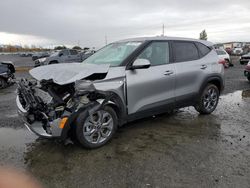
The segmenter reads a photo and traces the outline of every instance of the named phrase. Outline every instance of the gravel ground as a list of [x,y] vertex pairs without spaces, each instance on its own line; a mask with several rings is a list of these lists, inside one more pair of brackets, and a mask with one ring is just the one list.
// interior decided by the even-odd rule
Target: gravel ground
[[32,61],[31,57],[21,57],[18,55],[0,55],[0,61],[12,61],[14,63],[15,67],[32,67],[34,66],[34,62]]
[[[108,145],[96,150],[86,150],[74,145],[65,145],[57,141],[40,139],[25,129],[16,113],[15,100],[15,85],[0,91],[0,165],[11,165],[31,173],[46,187],[52,188],[71,187],[193,187],[233,187],[247,188],[250,184],[250,121],[249,117],[250,103],[250,85],[243,76],[244,67],[238,64],[234,57],[235,66],[225,70],[226,86],[216,111],[208,116],[200,116],[192,107],[182,109],[171,115],[163,115],[134,122],[119,129],[115,137]],[[27,72],[17,72],[17,77],[28,77]],[[17,62],[21,65],[27,59],[19,57]]]
[[235,65],[231,68],[225,70],[225,89],[223,93],[225,94],[234,92],[234,91],[247,89],[250,88],[250,84],[247,79],[246,79],[243,74],[245,66],[239,64],[239,58],[237,57],[233,57],[232,59]]

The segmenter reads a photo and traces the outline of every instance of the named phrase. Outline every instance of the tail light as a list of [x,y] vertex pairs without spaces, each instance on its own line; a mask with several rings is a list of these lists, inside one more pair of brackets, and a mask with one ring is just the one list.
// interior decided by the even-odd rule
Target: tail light
[[222,59],[220,59],[218,63],[224,65],[226,64],[226,60]]

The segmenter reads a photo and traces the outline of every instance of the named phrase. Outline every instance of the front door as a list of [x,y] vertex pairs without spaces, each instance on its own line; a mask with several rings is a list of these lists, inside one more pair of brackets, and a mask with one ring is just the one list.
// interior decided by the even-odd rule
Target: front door
[[174,93],[175,85],[175,64],[169,64],[169,43],[165,41],[157,41],[152,43],[144,49],[136,59],[146,59],[150,61],[151,65],[149,68],[141,69],[130,70],[126,70],[127,91],[127,95],[128,115],[133,114],[139,112],[147,111],[159,108],[173,103],[175,99],[175,91]]

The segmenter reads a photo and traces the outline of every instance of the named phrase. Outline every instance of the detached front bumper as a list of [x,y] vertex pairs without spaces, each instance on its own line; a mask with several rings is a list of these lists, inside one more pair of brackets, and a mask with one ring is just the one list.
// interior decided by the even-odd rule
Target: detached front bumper
[[20,99],[18,95],[17,95],[16,99],[16,103],[18,108],[18,113],[19,115],[22,119],[24,123],[28,130],[34,133],[40,137],[47,138],[59,138],[61,137],[63,128],[62,123],[63,119],[59,118],[49,122],[49,126],[48,126],[45,128],[42,122],[38,121],[33,121],[35,122],[29,123],[28,120],[29,112],[25,109],[23,107],[20,101]]

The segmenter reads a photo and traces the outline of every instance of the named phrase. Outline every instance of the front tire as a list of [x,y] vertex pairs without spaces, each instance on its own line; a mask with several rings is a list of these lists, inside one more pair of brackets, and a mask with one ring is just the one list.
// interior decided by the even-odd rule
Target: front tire
[[250,83],[250,76],[247,77],[247,78]]
[[219,91],[217,87],[213,84],[208,84],[203,91],[199,98],[199,100],[195,108],[200,114],[211,114],[216,108],[218,104],[219,96]]
[[117,116],[115,112],[111,107],[107,106],[103,107],[105,108],[99,110],[96,112],[91,116],[89,115],[88,110],[83,111],[85,112],[80,113],[77,119],[76,124],[76,138],[79,143],[84,147],[87,148],[92,149],[100,147],[104,145],[109,141],[110,141],[113,136],[117,130],[118,122]]

